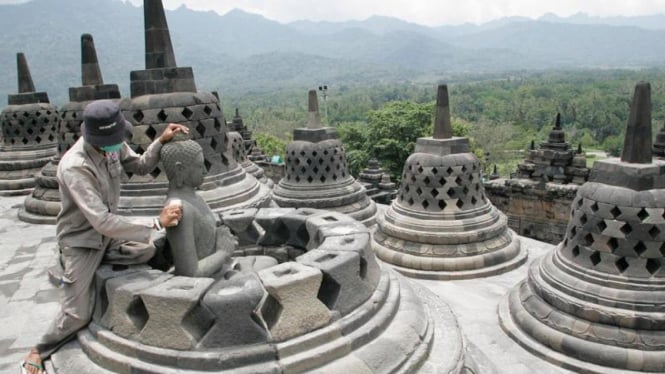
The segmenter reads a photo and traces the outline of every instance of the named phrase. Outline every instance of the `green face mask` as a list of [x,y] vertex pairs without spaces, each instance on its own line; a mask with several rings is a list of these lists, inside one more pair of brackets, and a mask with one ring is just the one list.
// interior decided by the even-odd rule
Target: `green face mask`
[[119,152],[122,147],[123,143],[119,143],[117,144],[106,146],[101,146],[100,149],[101,149],[105,152]]

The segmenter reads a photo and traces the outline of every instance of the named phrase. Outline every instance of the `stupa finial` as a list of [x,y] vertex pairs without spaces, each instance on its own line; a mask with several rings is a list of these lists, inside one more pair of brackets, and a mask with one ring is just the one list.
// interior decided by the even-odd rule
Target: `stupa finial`
[[647,82],[639,82],[635,87],[630,113],[627,125],[622,156],[620,161],[631,163],[652,163],[652,138],[651,115],[652,107],[650,89],[650,84]]
[[561,116],[559,112],[557,112],[555,119],[554,130],[561,130]]
[[24,53],[17,53],[17,61],[18,83],[18,93],[26,93],[35,92],[35,88],[28,65]]
[[317,91],[313,89],[308,91],[308,109],[309,117],[308,128],[320,128],[321,126],[318,101]]
[[437,96],[435,118],[433,137],[435,139],[447,139],[452,137],[452,129],[450,115],[450,111],[448,93],[447,85],[443,84],[438,86],[437,91]]
[[95,85],[103,85],[103,77],[99,65],[94,42],[92,35],[86,33],[81,35],[81,50],[82,72],[82,86]]
[[176,62],[169,31],[162,2],[161,0],[144,0],[145,47],[146,53],[145,57],[146,63],[146,69],[176,67]]

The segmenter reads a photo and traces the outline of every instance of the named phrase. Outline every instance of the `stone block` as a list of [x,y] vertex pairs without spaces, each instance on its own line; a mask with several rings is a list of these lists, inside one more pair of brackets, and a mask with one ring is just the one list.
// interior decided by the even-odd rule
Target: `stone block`
[[299,248],[305,249],[310,239],[310,235],[307,230],[306,221],[310,216],[322,213],[320,210],[305,208],[300,208],[287,214],[280,217],[280,219],[287,228],[289,232],[289,237],[286,242],[286,244]]
[[317,298],[323,277],[321,270],[290,261],[268,269],[263,270],[258,273],[269,295],[263,304],[261,310],[261,314],[271,334],[274,341],[282,341],[311,331],[327,324],[330,320],[330,310]]
[[260,235],[259,231],[254,224],[254,218],[258,210],[255,208],[250,208],[248,209],[231,211],[220,213],[219,217],[224,225],[228,226],[237,237],[238,237],[239,245],[256,244],[257,241]]
[[186,350],[195,346],[197,341],[210,326],[211,319],[206,317],[207,312],[202,311],[199,305],[199,301],[209,287],[215,281],[211,278],[193,278],[176,276],[158,285],[139,292],[141,298],[147,310],[149,318],[139,335],[139,341],[144,344],[164,348]]
[[258,245],[271,246],[276,246],[285,244],[290,235],[289,230],[283,222],[278,218],[284,215],[293,212],[295,208],[263,208],[258,210],[255,216],[255,222],[264,230],[258,241]]
[[204,348],[216,348],[242,344],[251,344],[269,341],[269,334],[263,321],[257,311],[261,302],[267,295],[256,273],[234,275],[230,280],[221,279],[214,284],[202,299],[202,303],[214,316],[214,322],[212,326],[201,339],[198,346]]
[[306,224],[307,230],[311,239],[307,245],[308,249],[317,247],[326,237],[333,236],[341,236],[356,233],[370,232],[364,225],[347,215],[336,212],[324,212],[324,213],[313,215],[307,219]]
[[342,316],[347,314],[370,297],[375,287],[367,281],[366,270],[361,267],[361,259],[360,254],[354,251],[327,251],[316,249],[296,258],[297,262],[320,270],[323,274],[322,283],[317,297],[331,310],[340,312]]
[[106,282],[110,279],[142,271],[146,271],[150,269],[147,265],[131,265],[127,266],[121,265],[101,265],[95,274],[95,304],[93,314],[93,321],[102,324],[102,318],[108,308],[109,302],[109,298],[106,289]]
[[129,274],[119,277],[109,279],[106,283],[106,290],[109,301],[109,306],[102,318],[102,325],[106,327],[118,335],[127,338],[137,335],[143,328],[147,322],[148,318],[148,313],[139,293],[145,289],[158,285],[173,277],[172,275],[156,270],[149,270]]
[[360,254],[360,276],[375,288],[381,277],[381,270],[374,253],[371,248],[369,233],[356,233],[342,236],[331,236],[326,238],[317,249],[327,251],[351,251]]

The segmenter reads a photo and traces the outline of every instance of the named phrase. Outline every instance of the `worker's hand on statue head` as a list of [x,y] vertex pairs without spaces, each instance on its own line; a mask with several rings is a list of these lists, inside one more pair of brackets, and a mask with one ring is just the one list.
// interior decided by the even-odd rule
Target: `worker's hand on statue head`
[[172,140],[176,133],[181,132],[185,134],[189,134],[189,130],[186,126],[174,123],[169,123],[168,125],[160,137],[160,143],[164,144]]
[[159,217],[160,223],[163,227],[172,227],[177,226],[182,217],[182,205],[177,205],[171,204],[164,207],[161,212]]

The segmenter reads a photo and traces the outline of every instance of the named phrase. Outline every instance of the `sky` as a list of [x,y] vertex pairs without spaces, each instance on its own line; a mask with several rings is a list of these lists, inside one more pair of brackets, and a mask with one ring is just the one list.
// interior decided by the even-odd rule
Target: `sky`
[[[235,8],[258,14],[270,19],[285,23],[304,19],[316,21],[333,21],[362,20],[374,15],[388,16],[428,26],[453,25],[468,23],[481,24],[495,19],[512,16],[521,16],[535,19],[546,13],[552,13],[565,17],[581,12],[594,16],[633,16],[655,14],[665,14],[665,0],[163,0],[166,9],[174,9],[184,4],[190,9],[199,10],[212,10],[222,15]],[[30,0],[0,0],[0,4],[21,3]],[[142,0],[123,0],[137,5],[142,4]]]

